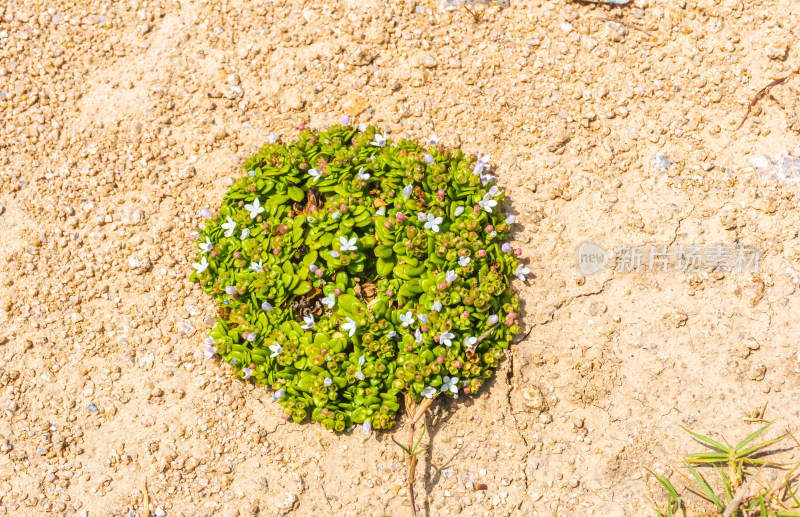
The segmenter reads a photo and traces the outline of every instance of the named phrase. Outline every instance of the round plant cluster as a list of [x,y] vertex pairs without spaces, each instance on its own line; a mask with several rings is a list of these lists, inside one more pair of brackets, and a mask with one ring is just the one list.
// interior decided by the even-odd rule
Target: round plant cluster
[[273,135],[259,153],[244,162],[245,175],[233,182],[216,219],[209,220],[199,236],[200,257],[190,278],[220,303],[218,323],[207,338],[207,355],[219,354],[242,377],[273,388],[285,418],[300,422],[309,417],[338,432],[355,423],[382,430],[393,426],[400,393],[410,393],[418,401],[442,394],[450,397],[477,392],[498,363],[518,327],[519,296],[509,283],[529,273],[505,239],[515,218],[502,213],[504,195],[488,173],[488,157],[468,158],[459,150],[444,149],[435,137],[422,146],[410,140],[389,141],[373,126],[352,127],[346,122],[323,131],[302,130],[295,142],[283,144]]

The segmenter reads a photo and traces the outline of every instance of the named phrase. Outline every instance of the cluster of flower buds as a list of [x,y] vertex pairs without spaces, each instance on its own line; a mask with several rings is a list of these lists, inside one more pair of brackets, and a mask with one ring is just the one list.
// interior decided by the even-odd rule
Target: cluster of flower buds
[[242,165],[247,173],[232,184],[216,218],[210,218],[199,236],[200,256],[191,277],[220,303],[220,318],[206,341],[208,356],[218,355],[242,377],[273,388],[284,418],[301,422],[309,417],[336,432],[360,423],[366,428],[385,429],[393,426],[400,393],[409,393],[417,399],[475,393],[490,376],[518,328],[519,296],[511,282],[530,273],[506,239],[515,217],[503,215],[504,194],[489,173],[489,157],[467,158],[461,151],[445,149],[434,136],[424,145],[406,140],[393,143],[372,126],[353,127],[347,122],[320,132],[302,129],[296,142],[282,144],[276,136]]

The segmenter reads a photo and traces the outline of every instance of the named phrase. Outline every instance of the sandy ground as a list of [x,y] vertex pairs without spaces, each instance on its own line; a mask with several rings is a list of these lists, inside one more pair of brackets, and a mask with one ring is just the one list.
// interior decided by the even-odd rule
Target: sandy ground
[[[739,440],[760,425],[742,420],[769,402],[765,417],[778,420],[768,437],[800,426],[800,357],[798,353],[800,262],[800,76],[770,90],[738,129],[753,94],[800,64],[800,10],[796,1],[639,0],[624,9],[589,3],[512,1],[510,7],[447,8],[441,2],[159,1],[5,1],[0,9],[0,515],[144,516],[146,479],[151,515],[408,515],[402,458],[389,433],[333,435],[319,426],[284,423],[269,391],[232,378],[226,365],[202,357],[201,340],[214,323],[214,304],[187,278],[198,251],[191,235],[204,223],[199,210],[217,207],[239,165],[273,130],[291,139],[300,123],[321,127],[344,114],[385,127],[393,137],[444,135],[446,144],[489,154],[520,224],[516,237],[536,277],[523,288],[525,338],[478,396],[435,405],[417,490],[428,490],[423,515],[646,515],[663,494],[645,467],[683,483],[672,469],[683,453],[703,450],[680,429],[684,424],[718,439]],[[585,238],[601,244],[737,244],[763,249],[759,273],[603,272],[583,279],[576,268],[574,250]],[[709,508],[698,497],[685,493],[689,516]],[[800,453],[786,446],[783,460],[798,461]],[[764,471],[764,483],[774,483],[779,473]]]

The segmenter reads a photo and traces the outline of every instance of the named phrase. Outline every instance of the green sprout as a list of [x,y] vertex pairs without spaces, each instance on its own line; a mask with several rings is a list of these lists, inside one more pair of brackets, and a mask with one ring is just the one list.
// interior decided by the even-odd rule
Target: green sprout
[[243,164],[245,175],[234,181],[218,212],[199,234],[200,257],[190,278],[219,302],[219,320],[207,339],[207,355],[218,354],[242,378],[273,388],[284,418],[300,423],[309,418],[338,433],[357,423],[366,430],[392,428],[399,406],[398,395],[410,395],[413,402],[476,393],[492,373],[518,329],[519,296],[510,282],[529,273],[507,241],[515,217],[503,215],[504,193],[490,182],[488,157],[471,158],[430,141],[424,146],[410,140],[388,141],[375,126],[353,127],[348,122],[320,131],[302,130],[296,141],[284,144],[274,138]]
[[[755,445],[750,444],[764,433],[774,422],[770,422],[735,445],[723,444],[707,437],[686,429],[689,434],[716,451],[687,454],[685,460],[692,478],[676,470],[691,486],[697,484],[701,490],[687,489],[715,505],[716,513],[726,517],[759,515],[765,517],[800,517],[800,502],[791,487],[796,472],[800,467],[799,463],[786,473],[780,483],[774,486],[763,487],[756,491],[756,495],[750,495],[750,485],[754,479],[746,466],[769,467],[779,467],[783,465],[761,458],[776,451],[763,450],[791,436],[787,434]],[[681,498],[674,487],[666,477],[658,475],[648,470],[667,491],[668,503],[666,512],[656,508],[656,517],[666,517],[676,515],[681,508]],[[719,476],[722,485],[721,491],[715,490],[697,468],[710,465]],[[787,493],[791,499],[787,502]]]

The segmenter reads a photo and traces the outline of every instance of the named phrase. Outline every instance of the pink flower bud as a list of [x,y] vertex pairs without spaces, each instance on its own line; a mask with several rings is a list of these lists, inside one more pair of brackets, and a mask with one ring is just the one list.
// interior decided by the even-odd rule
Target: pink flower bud
[[392,297],[394,294],[393,290],[391,289],[387,289],[386,294],[387,296]]
[[299,124],[298,129],[301,131],[303,131],[305,128],[306,127],[304,123],[300,123],[302,124]]
[[323,348],[322,350],[321,348],[321,353],[323,354],[327,354],[327,349]]
[[468,318],[470,316],[470,312],[466,310],[462,313],[462,317],[464,318]]
[[328,409],[327,408],[323,408],[321,411],[321,413],[327,415],[328,411]]
[[480,213],[480,206],[476,205],[473,208],[473,213],[477,215],[478,214]]
[[462,362],[458,360],[457,359],[454,363],[454,366],[457,368],[461,368],[462,366]]
[[310,212],[315,213],[319,210],[318,209],[317,205],[314,204],[309,207]]
[[277,248],[277,247],[272,250],[273,254],[277,256],[278,255],[280,254],[280,248]]
[[390,229],[392,226],[392,224],[389,220],[385,221],[384,226],[385,228]]
[[400,222],[402,222],[405,218],[404,214],[402,212],[398,212],[396,216],[396,219]]
[[321,277],[323,276],[323,272],[322,269],[317,269],[314,273],[316,277]]
[[435,359],[440,363],[444,363],[445,362],[445,358],[441,356],[439,356]]
[[210,255],[212,256],[210,257],[217,257],[218,255],[218,254],[217,250],[213,250]]
[[445,282],[442,282],[438,284],[439,289],[443,291],[444,290],[446,289],[447,285]]
[[469,394],[471,391],[469,387],[465,387],[463,390],[463,391],[465,394]]
[[478,256],[482,258],[486,256],[487,253],[486,250],[479,250],[478,252]]
[[438,343],[440,339],[440,336],[436,335],[438,336],[434,336],[433,340]]
[[303,170],[307,169],[308,165],[304,163],[302,163],[299,165],[299,169]]
[[240,259],[241,257],[241,253],[237,251],[238,252],[234,252],[234,255],[233,255],[235,259]]
[[348,208],[347,205],[343,204],[341,204],[339,208],[342,213],[343,213],[347,212]]
[[282,412],[280,416],[281,419],[286,420],[289,418],[287,414]]
[[485,231],[488,233],[490,233],[495,230],[494,229],[493,224],[492,226],[491,224],[486,226]]
[[516,248],[514,252],[516,256],[522,256],[522,249],[520,248]]
[[407,345],[407,351],[413,351],[413,346],[411,345]]
[[335,290],[333,291],[336,296],[340,296],[341,294],[341,289],[337,287],[337,288],[333,289]]
[[443,199],[445,194],[444,190],[440,189],[437,192],[437,196],[439,199]]
[[423,326],[420,327],[420,329],[422,332],[426,332],[428,331],[428,327],[423,325]]

